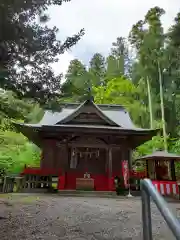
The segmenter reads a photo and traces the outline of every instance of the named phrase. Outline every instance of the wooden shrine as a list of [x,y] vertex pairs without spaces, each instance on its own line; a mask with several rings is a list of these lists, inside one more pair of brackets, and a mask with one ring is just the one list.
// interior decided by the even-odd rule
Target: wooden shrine
[[127,160],[131,170],[131,151],[138,146],[156,135],[158,130],[136,128],[132,122],[128,113],[121,105],[95,104],[91,98],[82,103],[65,104],[60,106],[60,110],[55,112],[47,110],[39,123],[35,124],[16,123],[16,128],[26,136],[31,141],[42,149],[42,155],[40,169],[26,168],[24,174],[29,175],[56,176],[58,179],[58,189],[88,189],[98,191],[114,191],[114,176],[122,177],[122,168],[121,164],[123,160]]
[[136,160],[145,161],[146,168],[145,173],[146,171],[146,177],[151,179],[153,184],[162,195],[179,195],[179,189],[178,185],[176,181],[175,162],[180,161],[180,156],[172,153],[168,153],[167,151],[156,151],[152,153],[152,154],[144,156]]

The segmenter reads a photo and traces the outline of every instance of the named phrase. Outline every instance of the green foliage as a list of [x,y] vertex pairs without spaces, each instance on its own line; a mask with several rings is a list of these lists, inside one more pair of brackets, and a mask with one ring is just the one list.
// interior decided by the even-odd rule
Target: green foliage
[[[49,7],[55,6],[61,6],[63,2],[68,2],[71,0],[42,0],[44,1],[34,0],[25,1],[23,0],[14,1],[6,0],[1,0],[0,5],[0,20],[1,24],[0,33],[0,72],[8,70],[8,76],[3,78],[0,82],[0,88],[6,89],[16,92],[20,98],[30,98],[42,104],[48,102],[55,97],[60,89],[61,74],[56,77],[50,65],[55,62],[56,62],[59,55],[64,53],[68,49],[74,45],[84,34],[84,30],[82,29],[76,34],[68,38],[63,42],[57,39],[58,30],[56,27],[50,28],[46,24],[49,19],[47,12]],[[40,21],[37,22],[38,17]]]
[[[160,17],[165,14],[164,10],[158,7],[151,8],[147,13],[144,18],[133,25],[128,38],[118,37],[112,44],[110,54],[106,57],[99,53],[94,53],[89,62],[89,69],[79,59],[75,59],[70,62],[68,70],[65,76],[65,82],[60,84],[62,75],[56,76],[48,65],[56,61],[57,56],[77,42],[84,33],[83,30],[68,39],[63,43],[56,39],[58,28],[49,29],[46,24],[50,17],[44,12],[52,5],[60,5],[67,0],[35,1],[25,1],[19,0],[18,6],[15,1],[3,0],[0,4],[0,12],[4,11],[0,16],[4,17],[0,35],[6,39],[0,39],[0,85],[1,89],[0,94],[0,170],[4,169],[10,173],[19,173],[25,165],[38,166],[40,158],[40,150],[14,129],[11,121],[24,121],[32,123],[38,123],[43,115],[45,107],[54,110],[62,103],[69,102],[82,102],[87,98],[91,87],[96,103],[120,104],[128,110],[134,123],[139,127],[150,128],[150,118],[154,128],[162,128],[164,120],[168,135],[168,151],[180,154],[180,143],[179,139],[180,131],[179,123],[180,119],[180,79],[179,75],[180,67],[180,12],[175,18],[174,23],[165,34]],[[158,149],[163,149],[164,144],[162,136],[156,136],[151,140],[138,147],[134,153],[134,158],[149,154]],[[162,120],[162,110],[160,104],[159,71],[160,70],[162,77],[164,108],[165,115]],[[177,163],[177,168],[180,173],[180,167]],[[22,21],[17,21],[16,15]],[[39,23],[34,21],[39,17]],[[150,98],[152,103],[150,109]]]
[[97,53],[95,54],[94,55],[90,61],[90,66],[89,71],[92,83],[92,84],[96,86],[104,84],[104,82],[106,74],[105,59],[101,54]]
[[128,44],[125,38],[121,37],[118,37],[115,42],[112,43],[111,54],[114,58],[116,61],[115,65],[116,67],[116,76],[127,75],[129,75],[131,64],[129,51]]
[[89,75],[87,71],[85,66],[77,59],[75,59],[70,62],[68,70],[65,76],[66,80],[62,85],[61,87],[61,91],[64,98],[69,98],[76,99],[76,101],[82,101],[86,95],[89,84]]
[[164,142],[163,137],[159,136],[156,136],[151,139],[153,140],[148,141],[141,145],[142,146],[137,147],[136,151],[134,153],[134,159],[138,158],[142,156],[150,154],[157,150],[162,150],[164,147]]
[[143,122],[147,117],[147,113],[146,106],[142,105],[140,93],[138,86],[135,86],[132,81],[122,76],[123,77],[115,78],[111,79],[113,80],[109,80],[105,86],[94,87],[93,89],[95,97],[95,101],[96,103],[107,104],[107,103],[112,104],[119,104],[125,107],[130,113],[132,117],[132,118],[137,125],[144,126]]
[[[180,14],[178,13],[173,24],[166,34],[164,32],[161,21],[161,16],[166,13],[164,10],[158,7],[154,7],[149,10],[144,19],[139,21],[133,26],[129,36],[129,40],[132,46],[136,52],[136,62],[133,64],[131,76],[134,83],[138,84],[140,79],[144,81],[145,87],[147,76],[150,81],[151,90],[152,94],[152,106],[154,121],[158,121],[161,119],[160,100],[159,82],[158,67],[158,63],[159,63],[161,75],[162,75],[162,81],[164,104],[165,118],[167,133],[176,138],[179,134],[179,108],[180,104],[179,89],[179,57],[180,43],[177,36],[180,31]],[[143,100],[145,104],[148,104],[147,96],[143,96]]]
[[0,134],[0,169],[5,169],[6,173],[20,173],[24,167],[25,164],[32,165],[32,166],[36,165],[37,166],[39,165],[40,157],[40,150],[34,145],[29,143],[27,139],[21,134],[15,132],[9,131],[1,131]]

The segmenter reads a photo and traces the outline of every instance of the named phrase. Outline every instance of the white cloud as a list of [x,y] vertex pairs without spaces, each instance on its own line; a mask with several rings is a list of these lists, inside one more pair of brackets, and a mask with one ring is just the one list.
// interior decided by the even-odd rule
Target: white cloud
[[[180,0],[151,0],[147,1],[143,0],[93,0],[90,1],[86,0],[72,0],[71,2],[65,3],[59,7],[54,7],[50,9],[50,14],[51,20],[49,24],[51,26],[57,26],[59,29],[59,37],[64,38],[78,32],[81,28],[85,28],[85,35],[73,49],[70,55],[66,54],[61,57],[62,64],[64,67],[66,62],[68,64],[67,59],[72,59],[73,57],[84,56],[90,52],[100,52],[106,54],[109,50],[113,41],[119,36],[128,36],[130,30],[133,24],[139,20],[144,18],[144,16],[151,7],[158,6],[163,8],[166,12],[165,16],[163,16],[163,21],[165,29],[166,29],[170,26],[180,7]],[[58,66],[57,71],[60,71],[61,62]]]
[[61,73],[64,73],[62,74],[66,73],[66,72],[68,68],[69,62],[74,59],[74,57],[71,53],[67,52],[64,53],[64,54],[59,57],[59,62],[57,62],[53,64],[52,63],[52,67],[53,69],[55,74],[57,75]]

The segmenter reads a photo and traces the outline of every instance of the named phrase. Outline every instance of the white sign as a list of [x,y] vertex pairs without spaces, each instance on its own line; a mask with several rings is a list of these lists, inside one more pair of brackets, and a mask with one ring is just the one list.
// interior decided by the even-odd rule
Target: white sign
[[58,182],[58,177],[52,177],[52,182]]

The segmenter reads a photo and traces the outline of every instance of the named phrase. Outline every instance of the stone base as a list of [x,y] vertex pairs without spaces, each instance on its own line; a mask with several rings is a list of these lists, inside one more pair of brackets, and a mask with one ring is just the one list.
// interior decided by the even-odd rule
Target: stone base
[[77,196],[84,197],[82,196],[87,197],[110,197],[117,196],[116,193],[117,192],[103,191],[90,191],[74,190],[59,190],[58,193],[58,195],[67,196]]
[[36,188],[28,188],[30,189],[26,188],[24,190],[23,188],[21,192],[24,193],[48,193],[48,189],[38,188],[40,189]]

